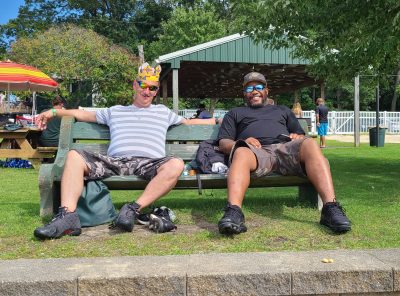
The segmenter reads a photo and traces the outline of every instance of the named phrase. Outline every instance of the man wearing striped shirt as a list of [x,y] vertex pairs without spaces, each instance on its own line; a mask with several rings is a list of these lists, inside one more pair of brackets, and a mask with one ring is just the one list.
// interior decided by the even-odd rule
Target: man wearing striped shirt
[[196,119],[188,120],[176,114],[163,105],[153,105],[152,102],[159,88],[160,66],[153,68],[146,63],[139,68],[138,78],[133,83],[135,94],[132,105],[126,106],[116,106],[94,112],[82,110],[49,110],[40,114],[38,120],[39,127],[45,128],[47,121],[54,117],[73,116],[79,121],[94,122],[108,125],[110,130],[110,143],[107,155],[81,150],[72,150],[68,153],[61,182],[61,204],[59,212],[51,222],[35,230],[34,235],[39,239],[57,238],[67,234],[72,235],[80,235],[81,227],[78,215],[76,211],[77,203],[84,186],[84,180],[90,180],[103,179],[113,175],[135,175],[150,180],[144,191],[135,202],[125,204],[121,209],[114,223],[119,228],[126,231],[132,231],[136,219],[141,209],[145,208],[169,192],[175,185],[184,167],[184,160],[170,156],[166,156],[165,147],[166,133],[169,126],[180,124],[215,124],[215,119]]

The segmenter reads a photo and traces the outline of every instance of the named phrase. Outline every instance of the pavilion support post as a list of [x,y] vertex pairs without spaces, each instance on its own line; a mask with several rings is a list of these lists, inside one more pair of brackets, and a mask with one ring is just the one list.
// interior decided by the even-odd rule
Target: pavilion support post
[[359,75],[355,77],[354,82],[354,146],[359,148],[360,144],[360,96],[359,89],[360,79]]
[[326,84],[322,83],[320,85],[320,97],[324,99],[325,99],[325,85]]
[[315,102],[316,98],[316,92],[315,85],[312,89],[312,94],[313,102]]
[[167,79],[164,79],[162,82],[162,104],[166,105],[167,103],[168,92]]
[[177,114],[178,114],[179,104],[179,97],[178,78],[178,69],[173,69],[172,83],[173,99],[173,111]]
[[299,91],[297,88],[294,92],[294,103],[300,102],[299,101]]

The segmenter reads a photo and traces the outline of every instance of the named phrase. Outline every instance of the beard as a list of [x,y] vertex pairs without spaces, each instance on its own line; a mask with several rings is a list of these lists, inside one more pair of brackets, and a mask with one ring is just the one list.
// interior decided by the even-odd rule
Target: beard
[[267,97],[265,97],[263,98],[261,103],[253,103],[252,105],[251,100],[244,100],[246,101],[246,105],[251,108],[257,109],[258,108],[264,107],[266,105]]

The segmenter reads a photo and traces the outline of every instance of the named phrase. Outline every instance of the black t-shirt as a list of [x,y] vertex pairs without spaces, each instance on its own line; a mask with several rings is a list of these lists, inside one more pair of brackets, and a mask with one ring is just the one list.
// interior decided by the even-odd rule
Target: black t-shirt
[[274,105],[267,105],[259,108],[254,108],[246,106],[234,108],[225,115],[220,129],[219,131],[218,140],[225,139],[237,140],[242,139],[244,140],[250,137],[253,137],[259,140],[262,145],[268,145],[282,142],[277,138],[281,134],[285,134],[289,135],[290,133],[305,134],[305,133],[292,111],[288,108],[284,106]]
[[319,115],[319,122],[322,123],[327,123],[328,121],[328,116],[329,108],[324,105],[318,105],[316,108],[316,115]]

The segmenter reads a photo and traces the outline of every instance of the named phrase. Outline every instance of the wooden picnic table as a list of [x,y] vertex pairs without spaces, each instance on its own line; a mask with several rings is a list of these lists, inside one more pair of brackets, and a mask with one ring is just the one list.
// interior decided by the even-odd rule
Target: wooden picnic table
[[57,147],[38,147],[38,139],[40,135],[41,131],[37,128],[25,127],[20,129],[12,131],[6,130],[0,127],[0,139],[2,139],[0,146],[0,159],[7,158],[16,158],[27,159],[31,162],[33,166],[37,166],[46,158],[50,158],[54,157]]

